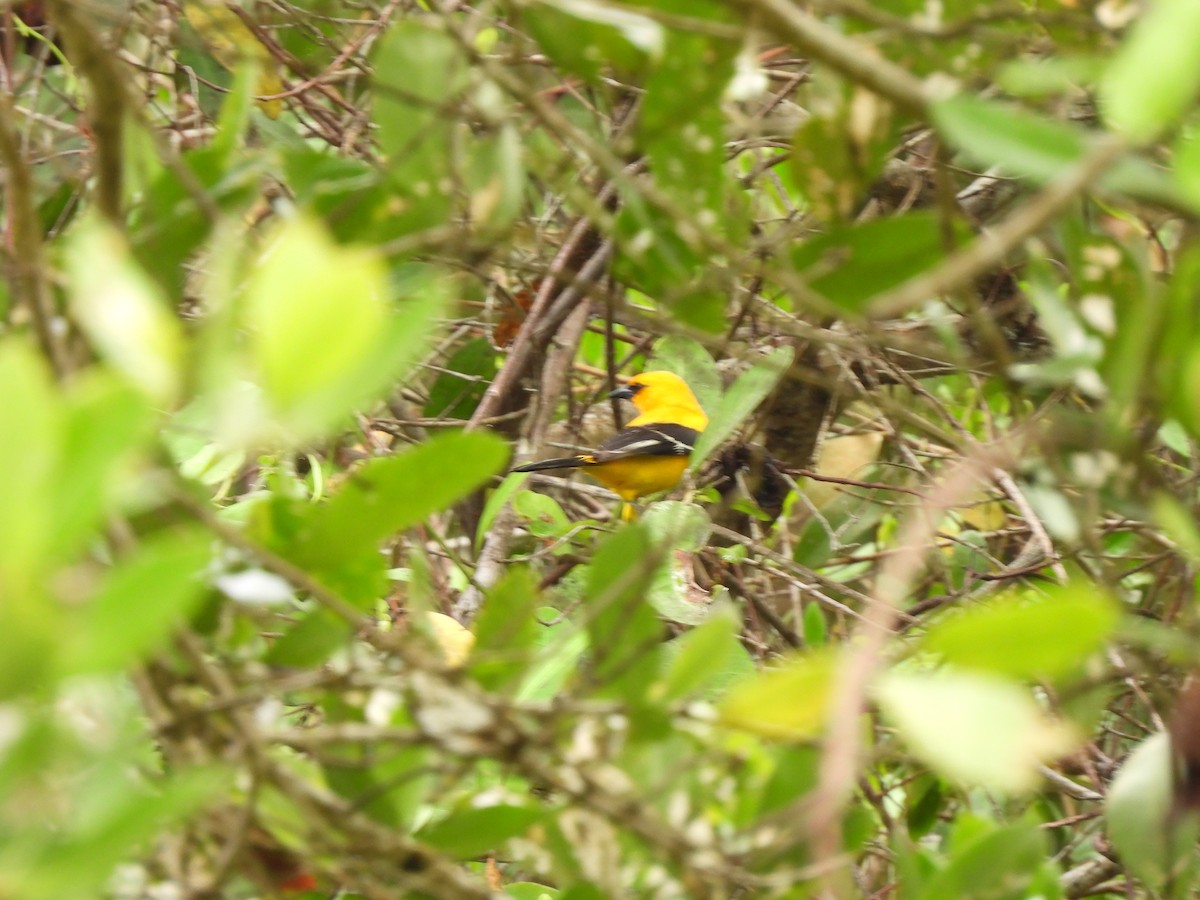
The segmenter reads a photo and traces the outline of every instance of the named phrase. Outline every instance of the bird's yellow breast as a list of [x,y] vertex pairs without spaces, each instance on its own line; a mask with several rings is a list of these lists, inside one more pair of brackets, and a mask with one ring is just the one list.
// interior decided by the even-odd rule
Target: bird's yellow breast
[[669,489],[679,482],[689,463],[689,458],[685,456],[639,456],[626,459],[609,461],[597,466],[582,468],[585,473],[599,481],[626,501],[631,501],[645,495]]

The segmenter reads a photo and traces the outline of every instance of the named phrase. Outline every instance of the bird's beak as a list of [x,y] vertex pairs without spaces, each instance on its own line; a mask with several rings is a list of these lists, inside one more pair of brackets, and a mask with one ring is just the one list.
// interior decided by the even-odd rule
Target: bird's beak
[[633,389],[627,385],[623,385],[610,393],[609,398],[619,399],[632,400],[634,393]]

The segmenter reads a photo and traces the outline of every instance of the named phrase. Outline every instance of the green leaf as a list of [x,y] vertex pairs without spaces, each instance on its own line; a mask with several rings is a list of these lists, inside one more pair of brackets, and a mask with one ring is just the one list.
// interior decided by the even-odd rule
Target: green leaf
[[108,362],[148,396],[163,404],[170,404],[180,391],[185,341],[181,325],[162,293],[134,260],[123,236],[110,226],[94,218],[89,218],[74,229],[68,251],[67,263],[72,312],[92,343]]
[[[377,821],[391,827],[410,831],[418,812],[436,786],[436,777],[432,771],[436,763],[436,751],[422,746],[399,747],[382,755],[375,747],[365,743],[346,746],[322,756],[322,771],[331,788]],[[359,721],[358,717],[335,716],[339,720]],[[332,702],[325,707],[337,710]]]
[[815,602],[808,602],[804,609],[802,617],[804,643],[810,647],[821,647],[827,642],[827,627],[824,613],[819,603]]
[[164,533],[142,541],[133,555],[122,561],[106,575],[97,593],[84,608],[72,651],[64,658],[64,666],[72,673],[118,671],[139,660],[162,645],[195,608],[207,586],[204,571],[212,557],[212,540],[205,532],[197,530]]
[[707,544],[712,528],[712,523],[706,510],[697,504],[678,501],[660,501],[651,504],[642,515],[640,523],[650,532],[656,544],[685,552],[696,552]]
[[[647,601],[667,620],[688,625],[697,625],[707,620],[711,611],[708,595],[697,593],[693,586],[685,564],[673,554],[665,563],[657,568],[647,591]],[[661,501],[652,504],[641,516],[640,523],[652,534],[656,546],[669,547],[678,552],[696,552],[707,544],[712,528],[711,520],[703,508],[695,504],[676,501]]]
[[1164,492],[1155,493],[1151,506],[1154,520],[1162,530],[1193,563],[1200,561],[1200,528],[1193,513],[1175,497]]
[[513,125],[507,123],[498,128],[497,134],[474,138],[469,164],[469,211],[471,223],[482,239],[497,238],[512,226],[522,209],[526,180],[523,148],[519,133]]
[[[475,548],[477,552],[481,547],[485,538],[490,531],[497,517],[501,511],[521,488],[528,476],[523,474],[507,475],[496,488],[488,492],[475,537]],[[565,519],[565,515],[559,507],[558,513]]]
[[69,897],[103,896],[105,883],[111,879],[114,865],[174,824],[185,820],[229,790],[229,774],[219,769],[190,769],[161,782],[153,792],[129,778],[122,791],[111,791],[111,785],[97,786],[93,783],[83,790],[93,794],[108,790],[113,800],[68,832],[58,835],[28,876],[29,883],[21,885],[19,871],[14,873],[16,883],[6,882],[6,890],[29,900]]
[[1018,107],[965,95],[960,95],[934,104],[933,121],[946,138],[974,161],[983,165],[1001,165],[1007,173],[1030,177],[1041,183],[1052,181],[1081,159],[1088,149],[1089,136],[1079,128],[1038,116]]
[[669,702],[689,696],[707,685],[714,676],[720,674],[733,660],[741,646],[738,637],[741,625],[740,618],[731,606],[723,605],[713,612],[704,623],[688,632],[668,646],[672,655],[657,689],[663,700]]
[[470,674],[484,690],[496,691],[508,689],[528,671],[534,657],[537,641],[543,628],[535,617],[541,599],[536,580],[527,568],[516,568],[508,573],[488,594],[472,626],[476,641],[471,657]]
[[1183,37],[1200,33],[1200,5],[1191,0],[1157,0],[1148,6],[1111,62],[1100,85],[1100,107],[1105,118],[1112,128],[1139,142],[1150,142],[1191,108],[1200,90],[1200,57]]
[[40,357],[26,343],[9,337],[0,344],[0,383],[3,387],[0,409],[0,438],[0,471],[4,479],[4,499],[0,506],[0,584],[5,585],[6,603],[14,595],[41,582],[37,575],[44,565],[54,513],[50,495],[59,464],[64,427],[63,413],[59,399],[52,390],[49,373]]
[[874,694],[885,717],[893,724],[912,752],[946,778],[1007,793],[1021,793],[1037,786],[1039,765],[1072,751],[1076,738],[1068,727],[1047,717],[1024,688],[992,676],[948,670],[935,674],[919,674],[893,670],[879,678]]
[[785,744],[773,749],[773,765],[769,777],[761,788],[757,812],[759,816],[766,816],[790,806],[798,802],[817,787],[822,754],[817,746]]
[[603,542],[597,551],[589,571],[586,598],[587,626],[591,651],[591,665],[586,674],[604,696],[619,696],[632,702],[645,694],[657,674],[662,625],[645,597],[651,580],[662,563],[661,553],[641,526],[633,524],[622,528]]
[[710,230],[719,225],[726,191],[731,182],[725,171],[725,129],[727,122],[719,101],[733,74],[733,60],[740,43],[675,29],[666,32],[666,48],[643,84],[644,94],[636,126],[636,134],[649,160],[649,169],[659,187],[676,198],[691,214],[681,218],[675,227],[681,231],[700,228]]
[[1048,851],[1045,833],[1034,824],[1020,823],[996,828],[961,847],[956,839],[951,840],[951,855],[948,864],[929,881],[919,896],[924,900],[940,900],[951,897],[975,900],[1021,900],[1038,894],[1029,890],[1032,882],[1044,865]]
[[546,53],[565,70],[595,82],[609,66],[628,77],[642,69],[649,58],[661,56],[666,39],[665,29],[657,22],[632,10],[622,9],[591,0],[557,0],[553,3],[541,2],[531,4],[523,10],[522,21]]
[[342,561],[374,549],[385,537],[424,521],[430,514],[444,509],[485,483],[507,460],[510,450],[502,440],[484,431],[441,435],[395,456],[371,459],[355,472],[325,506],[314,509],[295,539],[289,555],[300,564],[322,568],[335,568]]
[[461,49],[449,35],[419,18],[408,18],[391,26],[380,41],[374,57],[374,113],[378,128],[378,138],[395,195],[388,211],[395,232],[403,233],[443,224],[450,213],[453,193],[443,187],[450,175],[451,137],[456,116],[453,107],[458,94],[466,87],[467,75]]
[[[520,490],[513,498],[513,511],[525,521],[527,530],[537,538],[556,539],[561,537],[576,526],[562,509],[558,502],[548,495],[528,490]],[[504,484],[519,487],[527,480],[527,476],[521,475],[515,478],[509,477]]]
[[905,819],[909,835],[913,840],[918,840],[933,829],[937,823],[945,798],[940,779],[932,775],[926,774],[918,777],[906,790],[908,800]]
[[[900,216],[877,219],[862,224],[841,226],[800,245],[792,255],[793,265],[812,288],[842,309],[853,312],[861,311],[872,296],[897,286],[930,268],[943,258],[947,251],[946,236],[939,216],[932,212],[919,211]],[[953,232],[958,243],[964,242],[969,235],[960,225]]]
[[392,25],[380,43],[374,63],[377,82],[375,110],[381,148],[390,158],[421,151],[429,137],[429,130],[449,113],[448,100],[465,86],[466,74],[462,53],[452,37],[429,23],[411,18]]
[[794,354],[790,347],[779,347],[754,363],[752,367],[741,374],[725,393],[716,407],[710,411],[710,423],[699,438],[691,458],[690,467],[695,472],[712,451],[730,437],[770,394],[791,364]]
[[310,612],[274,642],[264,659],[269,665],[308,668],[321,664],[334,652],[347,643],[353,637],[353,627],[342,618],[323,608],[319,608]]
[[1077,56],[1051,57],[1039,55],[1031,58],[1021,57],[1003,65],[997,77],[997,82],[1005,93],[1015,96],[1035,98],[1043,98],[1078,90],[1081,86],[1095,84],[1102,72],[1105,61],[1098,56]]
[[842,657],[838,648],[828,648],[789,657],[779,666],[765,671],[734,686],[719,704],[720,719],[724,724],[769,738],[786,739],[808,739],[818,737],[824,730],[828,719],[834,678]]
[[509,805],[497,805],[453,812],[446,818],[422,830],[417,837],[432,846],[461,859],[470,859],[500,849],[506,840],[524,833],[546,815],[541,809]]
[[304,442],[334,426],[358,406],[383,391],[423,346],[433,319],[444,307],[446,287],[436,276],[416,286],[397,314],[388,305],[389,286],[382,260],[374,251],[336,246],[317,223],[301,217],[287,221],[251,277],[245,300],[246,320],[251,333],[251,360],[279,429],[294,442]]
[[53,489],[59,499],[51,504],[54,520],[52,536],[53,552],[63,559],[70,557],[91,537],[102,515],[117,497],[129,459],[152,433],[153,408],[144,395],[104,373],[93,372],[81,377],[70,390],[65,428],[63,454],[64,464],[54,481]]
[[645,366],[646,370],[666,370],[679,375],[690,387],[703,409],[708,410],[716,409],[722,396],[722,386],[720,374],[711,355],[703,345],[693,339],[680,335],[668,335],[655,342],[650,360]]
[[237,163],[233,155],[242,142],[249,120],[255,92],[263,68],[261,61],[250,57],[242,57],[234,72],[234,81],[222,105],[215,133],[209,147],[222,161],[227,168]]
[[801,120],[792,137],[793,151],[789,156],[788,169],[806,204],[820,221],[835,222],[847,218],[868,186],[867,175],[862,169],[849,139],[844,116],[832,115],[815,115]]
[[498,369],[496,352],[486,338],[477,338],[466,343],[455,351],[443,365],[443,369],[433,383],[424,410],[424,416],[439,418],[469,419]]
[[[569,677],[577,671],[581,660],[588,646],[588,634],[569,620],[544,629],[546,637],[539,647],[534,662],[516,694],[516,700],[523,702],[548,700],[556,696]],[[557,610],[541,610],[538,615],[544,622],[558,615]]]
[[712,332],[720,331],[726,326],[724,294],[700,289],[697,283],[713,269],[710,255],[697,243],[680,234],[675,221],[664,211],[649,204],[634,188],[621,185],[621,207],[616,217],[616,249],[613,263],[615,275],[656,301],[670,308],[673,314],[688,324]]
[[1099,650],[1119,622],[1119,608],[1092,585],[1076,583],[1065,587],[1051,588],[1049,597],[1027,600],[1011,595],[942,617],[930,627],[920,645],[922,649],[941,655],[946,661],[959,666],[1023,678],[1052,678],[1077,670],[1088,657]]
[[[1006,174],[1029,178],[1037,184],[1048,184],[1059,178],[1091,149],[1097,136],[1078,127],[1045,118],[1011,105],[960,95],[933,105],[934,122],[945,137],[974,163],[983,166],[1000,166]],[[1148,201],[1177,205],[1182,200],[1175,179],[1146,160],[1135,156],[1127,156],[1117,161],[1098,181],[1100,188]]]
[[557,889],[533,882],[516,882],[505,885],[505,895],[516,900],[554,900],[561,895]]
[[1185,194],[1193,206],[1200,206],[1200,128],[1192,125],[1183,128],[1174,143],[1171,154],[1174,164],[1173,174],[1175,183],[1180,191]]
[[1123,862],[1152,886],[1161,886],[1182,861],[1192,856],[1192,849],[1200,833],[1200,824],[1194,811],[1179,818],[1173,817],[1174,797],[1172,748],[1169,734],[1160,731],[1140,743],[1122,764],[1111,784],[1105,798],[1105,815],[1108,835]]

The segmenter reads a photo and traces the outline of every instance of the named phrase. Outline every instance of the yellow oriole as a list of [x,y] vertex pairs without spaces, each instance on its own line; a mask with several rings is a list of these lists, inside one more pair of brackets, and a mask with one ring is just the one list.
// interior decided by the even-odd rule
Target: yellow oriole
[[630,400],[640,413],[623,429],[602,443],[594,452],[544,460],[516,467],[513,472],[527,472],[566,468],[580,468],[620,496],[625,503],[622,513],[623,518],[633,518],[633,509],[628,504],[637,498],[673,487],[683,475],[697,437],[707,427],[708,419],[689,387],[678,375],[663,371],[652,371],[635,376],[609,396]]

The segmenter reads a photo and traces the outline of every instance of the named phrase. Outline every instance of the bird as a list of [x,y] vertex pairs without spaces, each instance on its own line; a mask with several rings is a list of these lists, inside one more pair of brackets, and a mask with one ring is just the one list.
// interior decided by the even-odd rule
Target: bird
[[635,376],[611,393],[610,397],[630,400],[640,414],[592,452],[537,461],[513,468],[513,473],[579,468],[617,494],[623,501],[621,516],[627,521],[637,516],[631,503],[641,497],[671,488],[679,481],[686,469],[697,438],[707,426],[708,418],[687,383],[676,374],[666,371],[650,371]]

